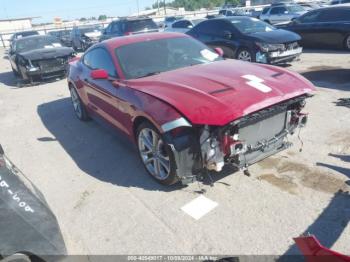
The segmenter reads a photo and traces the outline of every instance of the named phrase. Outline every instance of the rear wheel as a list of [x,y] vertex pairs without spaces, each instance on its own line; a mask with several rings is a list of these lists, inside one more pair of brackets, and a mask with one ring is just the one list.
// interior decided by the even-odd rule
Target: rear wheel
[[85,121],[89,120],[89,118],[86,110],[84,105],[81,100],[78,94],[78,93],[74,87],[71,87],[70,90],[71,98],[74,110],[79,120]]
[[349,35],[345,38],[344,42],[344,46],[346,50],[350,51],[350,35]]
[[176,168],[174,156],[168,145],[165,144],[161,134],[159,132],[153,125],[148,122],[143,122],[138,126],[136,136],[137,140],[137,144],[140,157],[148,173],[159,183],[165,185],[171,185],[179,181],[179,180],[176,174]]

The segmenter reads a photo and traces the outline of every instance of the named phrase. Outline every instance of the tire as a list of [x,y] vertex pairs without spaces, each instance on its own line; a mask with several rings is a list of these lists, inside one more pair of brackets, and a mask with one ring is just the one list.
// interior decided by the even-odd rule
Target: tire
[[350,35],[348,35],[344,40],[344,48],[349,51],[350,51]]
[[15,77],[19,77],[19,73],[11,66],[13,73]]
[[83,121],[87,121],[90,119],[87,113],[85,106],[82,102],[80,98],[78,93],[74,87],[70,87],[71,100],[72,102],[75,113],[79,120]]
[[264,20],[264,22],[265,22],[269,24],[270,24],[272,23],[268,20]]
[[249,49],[245,48],[241,48],[237,51],[236,58],[236,59],[249,62],[255,62],[255,58],[251,51]]
[[234,52],[231,48],[224,46],[219,46],[223,51],[224,52],[223,57],[226,58],[233,59],[234,57]]
[[176,167],[174,155],[169,146],[163,143],[164,140],[161,135],[159,131],[149,122],[145,121],[137,127],[136,136],[137,146],[139,153],[140,158],[145,168],[149,175],[159,183],[163,185],[170,185],[174,184],[179,181],[179,179],[176,173]]

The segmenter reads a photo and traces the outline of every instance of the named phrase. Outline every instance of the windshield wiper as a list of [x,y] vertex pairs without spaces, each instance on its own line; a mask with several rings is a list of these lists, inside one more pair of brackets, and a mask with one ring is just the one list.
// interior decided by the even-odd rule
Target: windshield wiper
[[140,76],[136,78],[140,78],[156,75],[162,73],[158,71],[154,72],[151,72],[141,76]]

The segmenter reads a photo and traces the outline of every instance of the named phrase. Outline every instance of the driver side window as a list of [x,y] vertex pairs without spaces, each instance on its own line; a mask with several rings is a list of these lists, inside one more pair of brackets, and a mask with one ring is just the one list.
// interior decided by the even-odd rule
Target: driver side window
[[300,17],[299,21],[302,23],[309,23],[316,22],[320,14],[320,12],[318,11],[312,11],[308,13],[301,17]]
[[83,62],[85,65],[92,69],[103,69],[107,71],[109,75],[110,76],[114,77],[118,77],[115,66],[110,55],[105,49],[101,48],[95,48],[84,55]]

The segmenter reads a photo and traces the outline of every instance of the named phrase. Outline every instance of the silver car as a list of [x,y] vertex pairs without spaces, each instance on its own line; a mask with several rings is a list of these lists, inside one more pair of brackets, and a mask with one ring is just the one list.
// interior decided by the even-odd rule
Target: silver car
[[299,5],[293,4],[284,4],[280,5],[272,5],[269,7],[264,8],[262,12],[259,17],[262,20],[268,23],[273,24],[288,22],[295,18],[296,18],[303,14],[307,12],[307,10],[303,7]]
[[164,31],[169,32],[176,32],[185,33],[195,26],[196,25],[205,20],[207,19],[202,18],[202,19],[196,18],[198,19],[183,19],[176,21],[167,27]]

